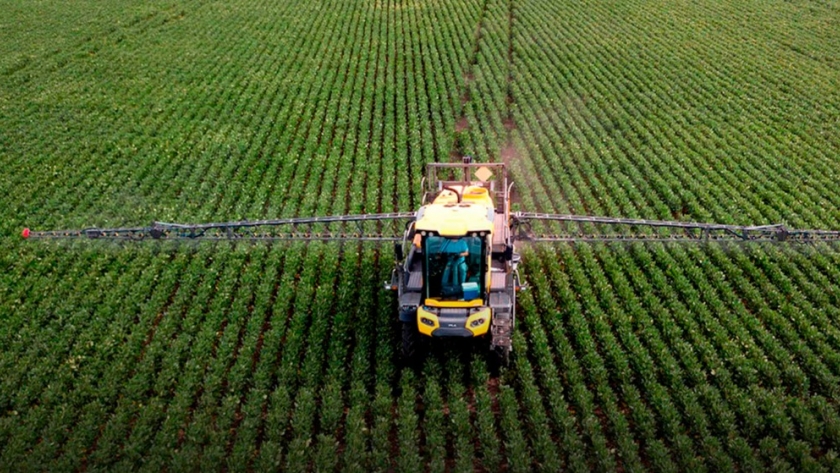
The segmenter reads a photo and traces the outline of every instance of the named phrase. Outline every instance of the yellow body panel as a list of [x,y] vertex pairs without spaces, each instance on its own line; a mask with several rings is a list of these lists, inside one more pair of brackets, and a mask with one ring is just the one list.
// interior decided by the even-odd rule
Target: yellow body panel
[[468,301],[442,301],[432,298],[428,298],[423,302],[427,306],[433,307],[450,308],[460,308],[481,307],[484,303],[482,299],[480,298]]
[[[424,310],[422,307],[418,307],[417,312],[417,323],[419,332],[424,335],[432,336],[432,332],[440,327],[440,323],[438,317],[434,314]],[[433,322],[432,327],[420,321],[424,318]]]
[[[488,307],[474,313],[467,318],[465,324],[465,328],[471,332],[474,337],[486,334],[489,330],[491,319],[492,310]],[[417,326],[420,333],[427,336],[433,336],[433,332],[440,327],[440,321],[436,314],[426,311],[422,307],[418,307],[417,312]],[[472,328],[472,323],[479,319],[483,320],[480,325]],[[434,324],[428,325],[420,321],[424,319],[431,321]]]
[[[466,328],[473,333],[473,336],[479,336],[485,334],[489,330],[491,318],[491,308],[486,308],[468,316],[466,323]],[[484,319],[482,323],[476,327],[472,327],[473,322],[480,319]]]

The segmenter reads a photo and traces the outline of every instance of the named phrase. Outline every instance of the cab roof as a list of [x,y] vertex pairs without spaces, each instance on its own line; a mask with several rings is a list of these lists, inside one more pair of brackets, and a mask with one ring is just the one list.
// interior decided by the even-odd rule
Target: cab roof
[[494,211],[493,207],[467,202],[459,203],[433,203],[420,208],[415,226],[416,231],[426,231],[435,232],[442,236],[464,236],[471,232],[492,232],[494,224]]

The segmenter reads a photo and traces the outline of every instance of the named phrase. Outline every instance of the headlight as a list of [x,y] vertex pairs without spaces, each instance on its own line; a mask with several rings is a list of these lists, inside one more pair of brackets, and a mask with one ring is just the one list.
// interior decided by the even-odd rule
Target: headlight
[[431,320],[427,318],[423,317],[420,318],[421,323],[422,323],[428,326],[434,326],[434,322]]
[[485,323],[485,319],[483,318],[478,318],[480,319],[473,320],[470,325],[473,328],[480,326]]

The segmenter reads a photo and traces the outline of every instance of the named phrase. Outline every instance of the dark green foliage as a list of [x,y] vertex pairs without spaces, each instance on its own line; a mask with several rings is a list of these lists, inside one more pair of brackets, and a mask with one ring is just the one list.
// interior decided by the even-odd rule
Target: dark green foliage
[[[837,10],[830,2],[661,1],[567,2],[553,0],[325,1],[39,2],[0,0],[0,417],[0,465],[24,471],[533,471],[837,471],[840,466],[840,256],[837,246],[612,244],[523,247],[522,273],[533,289],[519,296],[511,366],[493,373],[483,344],[431,345],[428,355],[410,367],[400,363],[401,334],[393,295],[379,290],[394,264],[390,248],[369,243],[79,242],[21,241],[20,230],[146,225],[152,221],[202,222],[417,209],[424,164],[473,154],[479,161],[506,161],[515,185],[514,209],[551,212],[840,229],[840,103]],[[584,225],[562,229],[576,234],[596,231]]]

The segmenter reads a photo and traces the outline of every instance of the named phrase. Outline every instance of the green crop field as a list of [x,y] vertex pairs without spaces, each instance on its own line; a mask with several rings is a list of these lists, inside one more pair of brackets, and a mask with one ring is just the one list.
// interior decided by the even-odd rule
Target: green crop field
[[495,373],[481,348],[454,343],[435,346],[420,367],[402,367],[395,297],[381,288],[395,262],[391,246],[366,243],[24,241],[20,230],[149,225],[153,221],[197,222],[416,210],[425,164],[471,154],[479,161],[505,161],[515,184],[514,209],[638,218],[840,229],[840,2],[836,0],[189,0],[156,2],[0,0],[0,469],[7,471],[487,471],[840,471],[840,247],[836,244],[542,244],[523,247],[522,275],[532,288],[519,297],[512,364]]

